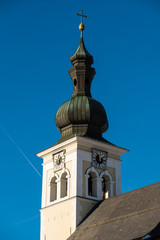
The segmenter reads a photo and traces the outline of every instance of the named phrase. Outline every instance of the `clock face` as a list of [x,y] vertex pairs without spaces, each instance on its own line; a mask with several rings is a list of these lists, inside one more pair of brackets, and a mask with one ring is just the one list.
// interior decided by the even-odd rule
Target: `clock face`
[[62,168],[63,166],[64,168],[64,162],[65,156],[64,155],[64,151],[58,153],[54,155],[53,156],[53,161],[55,170],[58,170]]
[[56,158],[56,164],[59,165],[62,163],[62,158],[58,153],[58,156]]
[[107,157],[106,153],[98,150],[93,149],[92,156],[92,166],[102,169],[106,169]]

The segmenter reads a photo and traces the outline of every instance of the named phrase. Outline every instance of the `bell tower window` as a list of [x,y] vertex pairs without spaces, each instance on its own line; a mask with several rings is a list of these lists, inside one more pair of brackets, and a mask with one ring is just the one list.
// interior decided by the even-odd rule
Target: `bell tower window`
[[97,181],[96,174],[94,172],[90,172],[89,174],[88,183],[88,195],[90,196],[97,197]]
[[56,200],[57,198],[57,183],[56,179],[57,181],[56,177],[54,177],[51,179],[50,186],[50,202],[52,202]]
[[92,178],[91,174],[89,174],[88,183],[88,195],[91,196],[92,196]]
[[108,176],[107,175],[103,175],[102,182],[102,199],[105,199],[109,197],[110,195],[110,181]]
[[98,192],[99,186],[98,188],[99,184],[99,180],[98,177],[99,177],[98,173],[95,169],[94,167],[90,167],[92,168],[88,168],[85,174],[85,195],[87,198],[100,199],[100,197]]
[[112,179],[112,177],[108,172],[106,169],[105,171],[101,172],[100,176],[101,180],[101,186],[102,186],[101,188],[102,192],[101,190],[102,196],[101,194],[102,198],[102,199],[106,199],[113,196],[113,183],[114,183]]
[[67,196],[68,189],[68,185],[67,180],[68,182],[67,174],[68,173],[64,172],[61,177],[61,198],[63,198]]

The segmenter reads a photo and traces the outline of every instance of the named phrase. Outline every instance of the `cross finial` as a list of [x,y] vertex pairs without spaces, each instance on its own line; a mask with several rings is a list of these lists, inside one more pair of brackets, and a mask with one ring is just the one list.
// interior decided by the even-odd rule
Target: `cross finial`
[[83,23],[83,17],[88,17],[85,15],[83,15],[83,10],[81,10],[81,14],[77,13],[78,16],[81,16],[81,25],[80,23],[79,28],[81,32],[81,39],[83,36],[83,31],[85,27]]

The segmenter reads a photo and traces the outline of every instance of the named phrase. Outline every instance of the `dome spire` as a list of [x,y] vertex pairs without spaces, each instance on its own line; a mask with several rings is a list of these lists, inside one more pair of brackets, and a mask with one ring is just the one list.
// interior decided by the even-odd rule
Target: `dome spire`
[[63,104],[59,109],[56,114],[55,119],[56,124],[59,130],[62,135],[61,139],[58,141],[63,141],[71,137],[76,136],[86,136],[98,140],[105,141],[101,134],[108,130],[108,122],[106,113],[104,108],[101,103],[91,97],[91,84],[95,74],[95,69],[91,66],[93,63],[93,57],[89,53],[84,45],[83,36],[84,25],[83,24],[83,17],[88,17],[83,14],[83,10],[81,10],[81,14],[76,14],[81,17],[81,22],[79,26],[81,33],[81,37],[79,45],[74,55],[70,57],[70,59],[72,66],[69,70],[69,73],[73,83],[73,91],[72,98],[68,101]]
[[83,38],[83,31],[85,28],[84,24],[83,23],[83,17],[87,17],[86,18],[88,17],[85,15],[83,15],[83,10],[81,10],[81,14],[77,13],[78,16],[81,16],[81,22],[79,26],[79,30],[81,31],[81,38]]
[[81,10],[81,14],[77,13],[78,16],[81,16],[81,22],[79,26],[79,28],[81,32],[81,37],[79,45],[76,51],[73,56],[70,57],[71,64],[75,66],[75,65],[80,64],[81,66],[82,62],[87,66],[91,66],[93,63],[93,58],[89,53],[86,48],[84,44],[83,35],[83,31],[85,28],[84,24],[83,23],[83,17],[88,17],[85,15],[83,15],[83,10]]

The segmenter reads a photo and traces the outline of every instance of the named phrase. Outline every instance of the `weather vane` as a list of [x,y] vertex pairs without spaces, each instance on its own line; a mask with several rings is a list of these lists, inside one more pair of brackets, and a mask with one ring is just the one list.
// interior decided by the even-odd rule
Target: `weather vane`
[[83,17],[88,17],[85,15],[83,15],[83,10],[81,10],[81,14],[77,13],[78,16],[81,16],[81,22],[79,26],[79,30],[81,31],[81,39],[83,36],[83,31],[85,28],[84,24],[83,23]]

